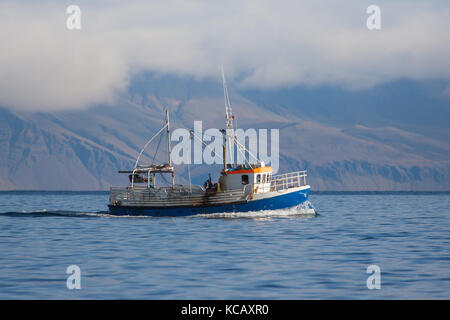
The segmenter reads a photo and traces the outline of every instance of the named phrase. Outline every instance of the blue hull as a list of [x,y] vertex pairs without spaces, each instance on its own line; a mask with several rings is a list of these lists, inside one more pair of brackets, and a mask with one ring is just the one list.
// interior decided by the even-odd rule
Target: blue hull
[[109,209],[110,214],[117,215],[151,216],[187,216],[201,214],[205,214],[229,212],[242,212],[266,210],[272,210],[290,208],[301,204],[308,200],[310,188],[305,189],[273,197],[250,201],[245,203],[228,205],[214,206],[190,207],[164,208],[165,209],[155,208],[133,207],[118,207],[110,206]]

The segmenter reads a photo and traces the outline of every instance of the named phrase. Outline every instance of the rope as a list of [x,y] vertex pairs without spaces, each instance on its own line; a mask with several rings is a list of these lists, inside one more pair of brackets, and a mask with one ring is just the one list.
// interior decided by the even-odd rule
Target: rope
[[[195,136],[195,131],[194,133],[191,129],[192,136],[198,140],[203,143],[203,145],[211,150],[214,155],[218,157],[223,161],[223,159],[220,155],[216,154],[215,150],[213,149],[208,145],[201,139]],[[206,135],[206,136],[213,137],[215,136]],[[204,133],[203,135],[205,135]]]
[[161,133],[167,126],[167,122],[150,140],[146,143],[141,151],[138,156],[136,160],[136,162],[134,168],[137,168],[138,163],[140,159],[140,158],[147,147],[155,137]]
[[[227,136],[232,138],[232,140],[235,144],[237,146],[237,150],[242,154],[246,163],[253,169],[253,168],[250,163],[247,159],[245,155],[242,151],[242,150],[248,152],[248,154],[252,157],[258,162],[259,160],[257,157],[252,154],[249,150],[245,148],[245,146],[238,142],[235,136],[234,136],[227,134]],[[198,138],[194,136],[196,138],[202,142],[206,147],[210,147],[203,142],[203,141]],[[204,136],[213,137],[215,137],[204,133],[203,134]],[[215,153],[213,149],[212,151]],[[224,159],[222,158],[221,158],[222,160]]]
[[157,147],[154,155],[150,166],[154,165],[153,164],[159,149],[160,144],[162,139],[162,135],[160,135],[160,139],[159,139]]

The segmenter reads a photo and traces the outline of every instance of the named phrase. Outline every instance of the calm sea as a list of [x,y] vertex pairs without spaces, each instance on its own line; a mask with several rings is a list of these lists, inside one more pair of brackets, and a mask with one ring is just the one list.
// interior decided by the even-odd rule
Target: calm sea
[[[429,298],[450,299],[450,194],[393,193],[371,194],[346,193],[312,194],[310,200],[319,213],[314,217],[303,215],[298,210],[272,211],[260,213],[171,218],[133,217],[113,217],[105,213],[109,194],[101,192],[0,192],[0,299],[243,299],[404,299]],[[66,270],[69,265],[78,265],[81,271],[81,290],[68,290],[66,283],[67,277]],[[368,277],[367,268],[370,264],[380,267],[381,289],[368,290],[366,282]]]

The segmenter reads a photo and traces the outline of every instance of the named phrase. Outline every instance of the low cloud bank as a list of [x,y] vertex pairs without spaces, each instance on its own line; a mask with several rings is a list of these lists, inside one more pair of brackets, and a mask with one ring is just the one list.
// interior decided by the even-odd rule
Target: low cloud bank
[[340,1],[312,1],[308,4],[298,1],[283,1],[260,0],[256,1],[129,1],[78,1],[77,5],[81,8],[81,30],[66,29],[67,5],[57,1],[1,2],[0,7],[0,105],[25,110],[42,110],[46,111],[83,108],[99,103],[112,103],[120,93],[126,90],[130,80],[136,73],[147,71],[204,77],[220,78],[220,65],[224,65],[229,78],[241,74],[239,86],[257,88],[275,88],[299,84],[310,85],[328,84],[355,90],[403,77],[421,80],[436,78],[450,79],[449,4],[439,0],[423,3],[412,1],[377,1],[381,9],[382,29],[377,31],[369,31],[366,26],[366,7],[372,3],[365,4],[358,0]]

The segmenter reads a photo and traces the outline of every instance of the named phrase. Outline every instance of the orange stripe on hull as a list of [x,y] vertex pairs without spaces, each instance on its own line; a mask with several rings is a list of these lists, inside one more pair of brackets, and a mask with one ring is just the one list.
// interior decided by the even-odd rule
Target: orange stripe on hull
[[274,170],[270,167],[258,167],[260,168],[251,169],[241,170],[231,171],[227,171],[227,174],[233,174],[250,173],[256,173],[267,172],[271,172]]

